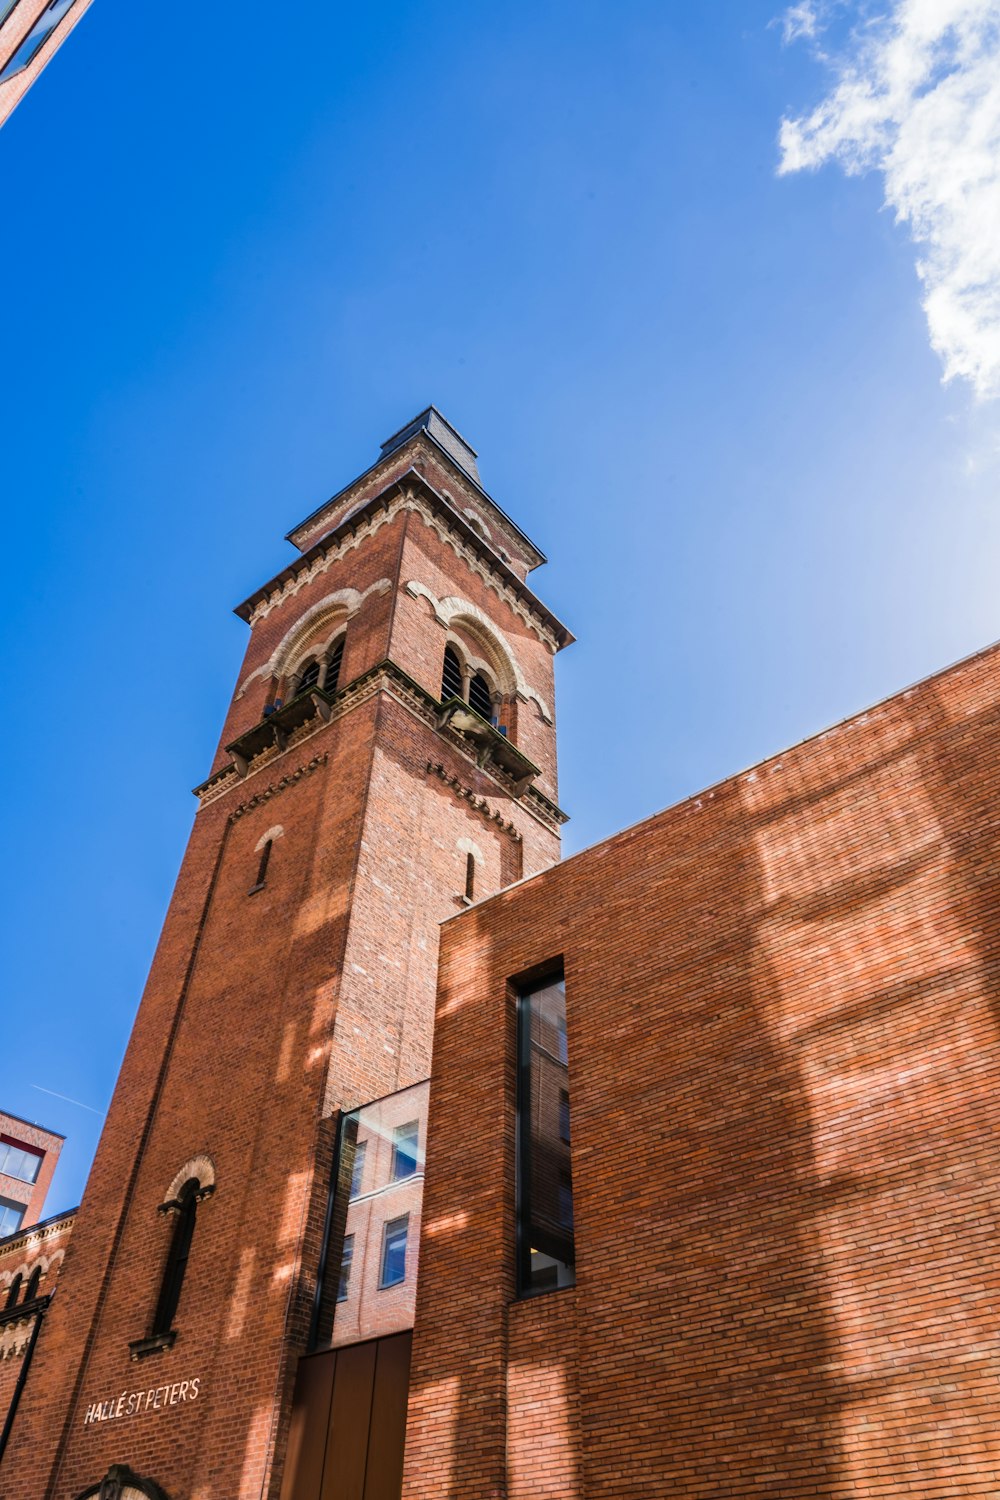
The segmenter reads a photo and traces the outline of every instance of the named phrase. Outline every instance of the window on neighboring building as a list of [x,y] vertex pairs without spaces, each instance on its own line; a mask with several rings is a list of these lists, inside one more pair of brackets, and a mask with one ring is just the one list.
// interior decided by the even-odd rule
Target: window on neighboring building
[[419,1126],[418,1121],[412,1121],[395,1128],[393,1136],[393,1145],[391,1175],[392,1181],[399,1181],[412,1175],[416,1172],[418,1164],[418,1148]]
[[350,1196],[352,1200],[362,1192],[367,1142],[362,1140],[355,1145],[351,1179]]
[[8,1140],[0,1139],[0,1172],[28,1183],[34,1183],[37,1179],[43,1158],[43,1153],[19,1145]]
[[452,698],[462,698],[462,666],[458,655],[452,646],[447,645],[444,654],[443,672],[441,694],[441,702],[446,702]]
[[0,0],[0,26],[18,3],[18,0]]
[[13,1277],[9,1287],[7,1297],[5,1303],[5,1310],[13,1309],[17,1304],[22,1283],[22,1275],[19,1273]]
[[16,75],[29,65],[74,4],[76,0],[51,0],[0,74],[0,83]]
[[20,1229],[26,1210],[25,1205],[0,1196],[0,1237],[12,1234]]
[[336,642],[328,659],[324,681],[324,689],[329,693],[334,693],[337,689],[343,659],[345,643],[345,637],[341,636]]
[[517,1093],[518,1140],[517,1179],[517,1231],[518,1293],[523,1296],[575,1284],[575,1256],[571,1162],[569,1145],[570,1109],[566,1031],[565,983],[561,975],[520,993],[517,1004],[518,1058]]
[[387,1222],[384,1228],[380,1282],[380,1288],[387,1288],[398,1285],[405,1281],[406,1273],[406,1251],[409,1215],[405,1215],[397,1219]]
[[485,678],[480,673],[476,673],[471,679],[469,689],[469,706],[489,722],[494,716],[491,690]]
[[346,1235],[344,1241],[341,1262],[337,1301],[342,1302],[347,1300],[349,1292],[351,1269],[353,1259],[354,1235]]
[[198,1179],[192,1177],[182,1187],[178,1196],[179,1209],[176,1215],[171,1242],[164,1271],[152,1332],[154,1337],[170,1333],[179,1302],[195,1229],[198,1197],[200,1186]]

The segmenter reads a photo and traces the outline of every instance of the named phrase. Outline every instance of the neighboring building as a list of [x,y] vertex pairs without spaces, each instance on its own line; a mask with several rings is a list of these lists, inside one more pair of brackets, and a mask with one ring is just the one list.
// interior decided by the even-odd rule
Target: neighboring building
[[92,0],[0,0],[0,126],[4,122],[81,18]]
[[995,1253],[1000,1194],[1000,817],[1000,648],[993,649],[560,865],[552,657],[571,638],[525,582],[542,556],[481,488],[475,454],[432,407],[385,444],[379,462],[289,535],[302,554],[240,607],[251,637],[104,1130],[56,1296],[2,1377],[21,1393],[0,1473],[3,1500],[631,1500],[641,1495],[707,1500],[996,1497],[1000,1408]]
[[[0,1240],[0,1463],[5,1450],[26,1376],[30,1368],[32,1348],[39,1334],[43,1315],[50,1301],[77,1213],[74,1208],[27,1227]],[[5,1475],[0,1484],[0,1494],[4,1493]]]
[[0,1110],[0,1240],[38,1221],[64,1140],[64,1136]]

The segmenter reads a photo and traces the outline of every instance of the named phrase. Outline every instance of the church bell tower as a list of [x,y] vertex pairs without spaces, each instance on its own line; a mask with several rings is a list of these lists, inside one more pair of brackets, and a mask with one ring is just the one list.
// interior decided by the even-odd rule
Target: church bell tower
[[[196,790],[199,808],[58,1286],[37,1343],[0,1477],[3,1500],[77,1500],[85,1495],[206,1500],[308,1500],[308,1465],[338,1463],[332,1416],[319,1446],[307,1414],[338,1400],[367,1405],[369,1424],[406,1394],[402,1346],[384,1340],[405,1337],[419,1255],[419,1195],[433,1031],[439,923],[459,909],[553,863],[560,855],[552,658],[572,638],[526,582],[544,557],[482,487],[474,451],[432,406],[387,441],[373,466],[289,533],[296,557],[237,608],[250,637],[211,772]],[[345,1464],[361,1465],[358,1496],[390,1494],[394,1482],[385,1444],[356,1456],[344,1421]],[[353,1369],[375,1371],[355,1389]]]

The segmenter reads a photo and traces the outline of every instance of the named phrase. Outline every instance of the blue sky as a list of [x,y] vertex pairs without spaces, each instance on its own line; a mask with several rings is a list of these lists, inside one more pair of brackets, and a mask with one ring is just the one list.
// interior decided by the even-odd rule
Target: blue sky
[[68,1134],[49,1212],[78,1201],[195,808],[189,789],[205,776],[246,639],[230,608],[288,560],[284,532],[374,459],[380,441],[431,400],[477,445],[485,485],[552,558],[533,583],[578,635],[558,673],[562,789],[570,853],[898,689],[999,636],[998,412],[987,358],[964,368],[923,301],[913,236],[948,256],[894,187],[885,134],[860,144],[846,114],[809,119],[873,54],[821,52],[820,9],[737,0],[699,5],[511,0],[503,8],[433,2],[345,7],[302,0],[288,25],[273,5],[202,6],[189,32],[172,9],[98,0],[0,134],[0,283],[6,288],[0,378],[7,583],[3,624],[8,726],[3,784],[5,1015],[0,1104]]

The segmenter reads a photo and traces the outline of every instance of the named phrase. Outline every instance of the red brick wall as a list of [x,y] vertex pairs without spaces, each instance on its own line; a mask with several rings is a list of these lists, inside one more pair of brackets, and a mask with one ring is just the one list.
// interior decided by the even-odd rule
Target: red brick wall
[[[1000,861],[1000,651],[996,648],[471,910],[443,928],[405,1495],[686,1497],[996,1496],[1000,1403],[996,1249],[1000,1195],[1000,913],[995,884]],[[514,1305],[512,976],[562,955],[566,972],[578,1282],[576,1288]]]

